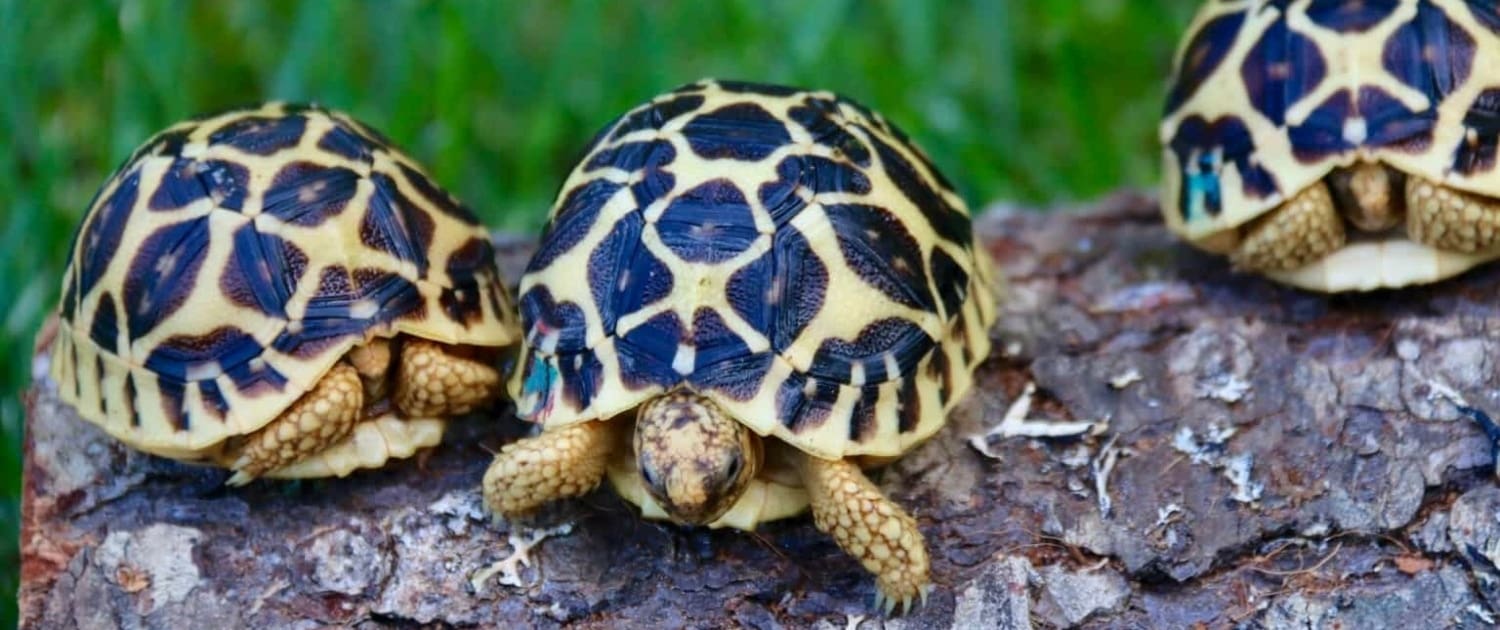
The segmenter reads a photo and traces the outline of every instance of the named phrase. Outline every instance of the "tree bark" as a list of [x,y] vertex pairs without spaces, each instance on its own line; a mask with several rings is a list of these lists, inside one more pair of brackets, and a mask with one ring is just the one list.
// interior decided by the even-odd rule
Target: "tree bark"
[[[1430,287],[1333,297],[1300,292],[1231,271],[1223,261],[1187,248],[1163,230],[1151,199],[1123,193],[1087,210],[1045,214],[995,209],[978,222],[982,242],[1008,278],[994,355],[979,373],[979,387],[938,436],[877,475],[882,487],[916,516],[931,551],[935,589],[924,608],[884,622],[870,609],[873,581],[805,517],[764,525],[757,534],[686,529],[643,521],[608,489],[550,510],[530,529],[490,521],[480,508],[479,481],[492,451],[525,431],[508,415],[459,421],[431,456],[343,479],[224,488],[222,471],[180,465],[127,450],[72,414],[41,378],[30,393],[24,493],[22,614],[25,627],[541,627],[606,627],[628,622],[655,626],[842,627],[865,616],[860,627],[1193,626],[1490,626],[1500,602],[1500,496],[1490,466],[1490,441],[1443,393],[1446,387],[1475,407],[1500,413],[1500,265]],[[1038,392],[1027,418],[1039,421],[1105,421],[1089,434],[1070,437],[985,437],[1030,383]],[[500,243],[502,262],[514,279],[531,246],[513,238]],[[514,553],[536,541],[526,567]]]

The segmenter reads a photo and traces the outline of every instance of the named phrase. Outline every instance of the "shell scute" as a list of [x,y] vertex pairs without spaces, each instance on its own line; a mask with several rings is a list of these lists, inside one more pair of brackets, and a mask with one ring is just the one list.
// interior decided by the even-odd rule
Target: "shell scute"
[[745,196],[731,180],[715,179],[703,183],[674,198],[667,206],[655,223],[662,242],[680,259],[693,263],[715,264],[724,262],[745,252],[760,236],[753,212]]
[[1289,28],[1285,21],[1277,20],[1271,25],[1254,45],[1240,66],[1240,75],[1246,90],[1249,103],[1274,124],[1279,126],[1284,124],[1287,110],[1315,89],[1327,74],[1327,63],[1314,40]]
[[172,211],[181,209],[202,199],[211,199],[218,207],[237,211],[242,209],[249,186],[249,170],[243,165],[224,160],[196,160],[188,158],[176,158],[150,199],[149,209],[159,211]]
[[297,161],[283,166],[275,175],[269,188],[265,193],[261,211],[277,218],[282,222],[305,227],[315,227],[345,211],[362,177],[353,170],[344,167],[323,165],[307,161]]
[[[1383,21],[1389,18],[1400,4],[1398,0],[1372,0],[1350,1],[1344,0],[1332,1],[1311,2],[1306,12],[1309,19],[1323,28],[1344,33],[1359,33],[1368,31]],[[1283,1],[1278,3],[1283,7],[1291,3]]]
[[208,136],[208,143],[232,146],[242,151],[258,155],[267,156],[295,147],[303,138],[307,124],[307,117],[299,115],[286,115],[282,116],[246,116],[233,118]]
[[694,116],[681,131],[697,156],[707,159],[729,159],[754,162],[761,160],[792,141],[783,121],[758,104],[751,102],[740,102]]
[[[205,216],[167,226],[147,237],[130,259],[122,294],[129,338],[140,339],[178,311],[197,287],[208,243],[208,221]],[[281,258],[276,263],[285,264]]]
[[627,113],[600,132],[563,187],[539,249],[522,280],[523,366],[509,383],[522,417],[551,426],[611,417],[665,391],[685,386],[709,396],[752,429],[823,457],[897,454],[941,427],[944,413],[970,383],[953,375],[948,355],[967,357],[958,364],[966,371],[988,353],[988,337],[967,332],[993,322],[990,287],[973,240],[967,208],[924,154],[879,115],[838,95],[772,86],[708,81],[668,93]]
[[1477,97],[1463,119],[1464,136],[1473,139],[1460,144],[1455,154],[1453,165],[1453,171],[1467,175],[1475,175],[1496,170],[1497,145],[1500,145],[1500,87],[1485,90]]

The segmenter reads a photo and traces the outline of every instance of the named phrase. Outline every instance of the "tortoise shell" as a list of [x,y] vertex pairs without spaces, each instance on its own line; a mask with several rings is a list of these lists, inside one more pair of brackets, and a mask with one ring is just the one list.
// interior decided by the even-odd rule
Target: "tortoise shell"
[[540,246],[521,281],[522,353],[508,386],[521,417],[551,427],[616,416],[665,391],[684,386],[707,396],[751,429],[818,456],[897,455],[933,433],[971,384],[971,370],[987,356],[993,312],[989,260],[975,248],[967,206],[923,153],[901,131],[858,103],[835,94],[709,79],[663,94],[621,116],[599,133],[560,191]]
[[59,330],[50,368],[64,400],[116,438],[148,452],[181,459],[213,458],[212,447],[265,426],[319,380],[350,348],[369,339],[406,334],[450,344],[503,347],[516,337],[512,303],[495,267],[488,235],[472,212],[435,184],[417,165],[376,132],[344,114],[319,108],[274,103],[182,122],[159,133],[132,154],[99,191],[75,235],[62,285]]
[[[1500,197],[1500,168],[1496,168],[1496,147],[1500,140],[1500,8],[1496,4],[1459,0],[1393,0],[1377,2],[1342,0],[1222,0],[1206,3],[1194,19],[1178,51],[1160,132],[1163,149],[1162,209],[1170,229],[1211,250],[1213,236],[1250,222],[1336,170],[1359,161],[1379,163],[1462,191]],[[1402,239],[1383,242],[1388,265],[1408,266],[1409,281],[1436,280],[1497,256],[1500,252],[1458,253]],[[1334,252],[1352,262],[1370,252]],[[1286,274],[1295,285],[1316,282]]]

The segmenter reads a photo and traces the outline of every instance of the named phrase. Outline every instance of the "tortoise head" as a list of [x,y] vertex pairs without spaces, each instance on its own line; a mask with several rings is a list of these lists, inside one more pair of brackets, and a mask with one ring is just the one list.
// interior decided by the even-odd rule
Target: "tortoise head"
[[732,508],[761,467],[761,446],[759,437],[709,399],[691,392],[676,391],[652,399],[640,407],[634,437],[634,448],[643,482],[651,495],[673,520],[683,524],[700,525],[712,522]]

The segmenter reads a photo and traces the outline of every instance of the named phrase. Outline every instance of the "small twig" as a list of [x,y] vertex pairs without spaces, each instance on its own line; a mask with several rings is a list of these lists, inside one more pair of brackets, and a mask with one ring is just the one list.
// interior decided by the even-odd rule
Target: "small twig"
[[1112,501],[1109,495],[1108,486],[1109,477],[1124,450],[1114,447],[1119,435],[1113,435],[1102,447],[1098,456],[1091,461],[1091,470],[1094,481],[1098,505],[1102,516],[1106,518],[1110,517],[1112,509]]
[[969,436],[969,444],[982,454],[991,459],[999,459],[1000,455],[989,448],[989,441],[994,437],[1071,437],[1091,432],[1100,433],[1108,424],[1108,417],[1097,421],[1084,421],[1062,422],[1028,419],[1036,389],[1035,384],[1028,382],[1023,391],[1008,408],[1000,423],[985,433]]
[[1121,390],[1136,382],[1143,380],[1143,376],[1139,370],[1135,368],[1130,368],[1125,372],[1110,379],[1108,383],[1110,387],[1117,390]]
[[475,592],[480,591],[488,580],[497,574],[502,574],[499,582],[503,585],[518,587],[526,586],[521,580],[520,571],[521,566],[531,566],[530,550],[548,537],[556,535],[566,535],[572,532],[574,524],[570,522],[552,528],[523,531],[519,533],[514,529],[508,534],[508,541],[513,551],[499,561],[477,571],[471,577],[471,586]]
[[[1306,575],[1315,573],[1335,557],[1341,550],[1342,546],[1342,542],[1337,542],[1333,550],[1313,566],[1289,571],[1280,571],[1252,566],[1247,568],[1262,574],[1281,577],[1288,577],[1298,575]],[[1271,554],[1279,553],[1283,546]],[[1265,559],[1270,559],[1270,554],[1262,558]]]

